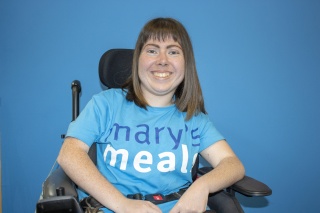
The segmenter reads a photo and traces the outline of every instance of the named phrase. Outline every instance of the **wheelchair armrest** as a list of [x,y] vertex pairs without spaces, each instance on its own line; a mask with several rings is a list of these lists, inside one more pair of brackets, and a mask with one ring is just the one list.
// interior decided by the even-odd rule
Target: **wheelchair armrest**
[[[244,178],[235,183],[226,190],[232,190],[240,193],[246,196],[267,196],[272,194],[272,190],[265,184],[248,176],[245,176]],[[199,168],[198,172],[200,175],[204,175],[205,174],[213,169],[212,167],[201,167],[203,168]]]
[[43,195],[42,195],[44,199],[51,197],[57,196],[57,189],[63,187],[65,192],[61,195],[72,196],[77,199],[78,197],[76,187],[72,180],[67,176],[61,167],[59,167],[51,173],[48,177],[43,184]]
[[234,184],[230,187],[231,189],[240,193],[246,196],[268,196],[272,194],[272,190],[265,184],[255,179],[248,176],[243,176],[245,177]]
[[38,201],[36,207],[36,213],[71,213],[69,212],[78,213],[83,213],[83,211],[75,197],[71,196],[54,196],[56,197],[51,197],[44,199]]

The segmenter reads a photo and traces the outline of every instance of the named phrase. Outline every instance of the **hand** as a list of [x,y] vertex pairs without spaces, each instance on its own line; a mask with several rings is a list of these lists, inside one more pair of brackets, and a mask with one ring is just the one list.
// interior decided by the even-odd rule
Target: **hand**
[[140,200],[138,200],[126,199],[124,203],[122,203],[122,205],[119,210],[119,212],[124,213],[162,213],[162,212],[159,207],[152,203],[148,201]]
[[206,211],[207,204],[208,200],[208,196],[209,192],[206,190],[201,190],[201,188],[197,188],[192,185],[182,196],[176,204],[171,210],[170,213],[201,213]]

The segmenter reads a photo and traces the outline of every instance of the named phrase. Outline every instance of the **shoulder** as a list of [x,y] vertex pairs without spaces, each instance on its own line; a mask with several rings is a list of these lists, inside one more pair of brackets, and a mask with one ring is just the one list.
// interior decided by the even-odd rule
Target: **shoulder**
[[191,117],[190,122],[205,123],[210,122],[210,117],[208,116],[209,115],[201,112],[199,113],[198,113],[195,115]]
[[106,102],[113,101],[111,102],[117,101],[121,101],[125,100],[126,95],[126,91],[125,91],[121,89],[107,89],[109,90],[105,90],[97,94],[92,97],[92,100],[100,102]]
[[202,112],[195,115],[186,123],[189,123],[190,126],[196,126],[202,131],[212,130],[216,131],[216,129],[214,123],[208,114],[202,113]]
[[111,109],[120,104],[127,102],[126,99],[126,91],[124,91],[120,89],[109,89],[101,92],[92,96],[91,100],[88,102],[86,108],[92,108],[98,111],[104,111],[107,109]]

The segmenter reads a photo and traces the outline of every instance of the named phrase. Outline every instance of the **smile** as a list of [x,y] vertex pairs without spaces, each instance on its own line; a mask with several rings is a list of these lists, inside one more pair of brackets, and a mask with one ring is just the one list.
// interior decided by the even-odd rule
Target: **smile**
[[165,78],[169,76],[170,74],[170,72],[153,72],[153,75],[160,78]]

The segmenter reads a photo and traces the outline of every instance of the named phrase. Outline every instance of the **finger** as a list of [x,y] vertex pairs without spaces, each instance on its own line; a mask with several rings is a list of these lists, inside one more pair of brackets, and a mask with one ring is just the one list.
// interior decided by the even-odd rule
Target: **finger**
[[179,209],[176,204],[170,211],[169,213],[179,213]]
[[154,209],[154,212],[159,213],[161,213],[162,212],[160,208],[156,205],[150,202],[148,202],[148,203],[150,207],[150,209],[151,207],[153,211]]

